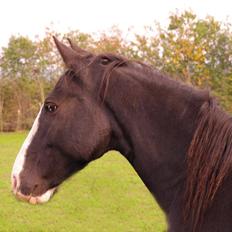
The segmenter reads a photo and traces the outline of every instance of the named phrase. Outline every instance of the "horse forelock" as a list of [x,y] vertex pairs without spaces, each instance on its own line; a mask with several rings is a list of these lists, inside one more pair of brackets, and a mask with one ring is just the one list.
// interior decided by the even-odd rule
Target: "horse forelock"
[[220,109],[213,99],[211,99],[204,103],[201,108],[197,120],[197,126],[187,154],[187,175],[185,195],[184,218],[186,223],[188,223],[194,232],[199,230],[202,225],[206,211],[212,204],[215,197],[224,180],[228,175],[231,169],[232,165],[232,119],[230,116]]

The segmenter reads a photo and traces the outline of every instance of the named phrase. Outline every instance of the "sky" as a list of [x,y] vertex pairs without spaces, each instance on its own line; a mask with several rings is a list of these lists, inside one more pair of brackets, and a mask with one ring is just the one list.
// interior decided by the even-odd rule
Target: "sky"
[[38,1],[32,0],[2,0],[0,3],[0,48],[6,46],[11,35],[20,35],[27,36],[32,39],[37,35],[42,38],[45,32],[45,27],[50,26],[58,32],[64,33],[70,30],[78,30],[82,32],[95,33],[108,30],[111,26],[116,25],[122,30],[126,32],[129,27],[133,28],[132,32],[142,33],[145,25],[152,25],[155,21],[159,22],[164,26],[168,24],[168,17],[171,13],[175,13],[177,9],[180,11],[187,10],[191,10],[198,15],[199,18],[203,18],[208,15],[214,16],[217,20],[222,21],[232,22],[232,0],[158,0],[91,0],[42,0]]

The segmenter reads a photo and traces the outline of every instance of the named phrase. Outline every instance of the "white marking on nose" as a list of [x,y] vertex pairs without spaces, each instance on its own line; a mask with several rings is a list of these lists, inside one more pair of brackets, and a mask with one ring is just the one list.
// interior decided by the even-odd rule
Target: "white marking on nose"
[[[35,197],[31,197],[30,201],[28,201],[32,204],[35,204],[35,202],[38,203],[46,203],[48,200],[49,202],[49,200],[55,191],[56,189],[56,187],[48,190],[43,194],[39,196]],[[35,200],[36,198],[36,202]]]
[[45,203],[50,200],[50,199],[56,190],[58,188],[56,187],[49,189],[44,193],[42,195],[36,196],[28,195],[24,195],[20,192],[17,192],[15,193],[18,199],[22,200],[27,201],[32,204],[40,204]]
[[13,166],[11,177],[12,187],[15,194],[17,190],[17,189],[20,185],[20,180],[19,176],[23,168],[25,160],[25,155],[26,157],[27,150],[33,139],[38,129],[39,125],[39,120],[42,109],[43,106],[42,106],[36,118],[30,131],[21,148],[17,156]]

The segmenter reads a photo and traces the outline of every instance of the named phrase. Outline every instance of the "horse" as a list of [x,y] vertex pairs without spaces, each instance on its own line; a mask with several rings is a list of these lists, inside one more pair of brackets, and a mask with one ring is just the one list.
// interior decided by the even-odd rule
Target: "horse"
[[44,203],[48,201],[61,183],[110,150],[117,150],[124,156],[133,167],[166,215],[169,232],[232,232],[232,177],[231,173],[232,161],[232,125],[230,115],[223,111],[215,98],[211,96],[208,90],[198,89],[175,80],[167,75],[163,74],[146,64],[128,59],[119,55],[105,53],[96,55],[80,48],[69,39],[69,46],[54,37],[55,44],[66,66],[65,72],[59,79],[54,88],[47,97],[38,114],[29,133],[16,158],[11,175],[12,190],[16,197],[34,204]]

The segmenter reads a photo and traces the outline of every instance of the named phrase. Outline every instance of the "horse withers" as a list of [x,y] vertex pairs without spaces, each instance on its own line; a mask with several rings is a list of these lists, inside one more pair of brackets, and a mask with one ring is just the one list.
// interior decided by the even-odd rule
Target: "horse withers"
[[12,186],[14,194],[19,198],[34,204],[47,202],[61,183],[73,174],[84,168],[89,162],[99,158],[106,152],[110,150],[117,150],[129,161],[166,214],[170,232],[203,232],[232,232],[232,214],[231,201],[232,197],[231,172],[232,161],[231,154],[232,129],[231,118],[218,107],[207,91],[199,90],[173,80],[140,62],[130,61],[121,56],[110,54],[95,55],[79,48],[69,40],[70,47],[53,38],[67,68],[43,104],[29,133],[16,158],[12,172]]

